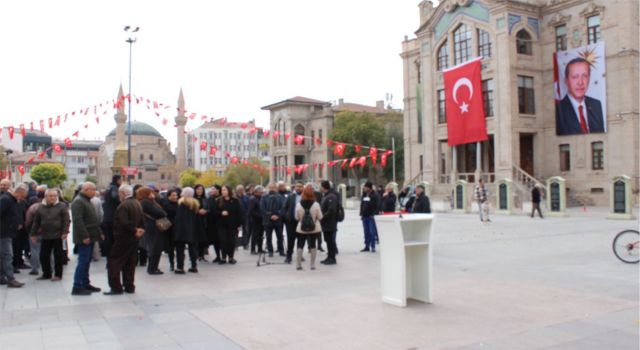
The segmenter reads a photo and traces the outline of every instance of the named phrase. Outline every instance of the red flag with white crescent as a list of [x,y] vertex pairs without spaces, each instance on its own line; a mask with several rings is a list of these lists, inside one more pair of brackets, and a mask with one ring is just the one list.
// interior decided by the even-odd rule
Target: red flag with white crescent
[[343,156],[345,151],[346,145],[343,143],[337,143],[334,148],[334,154],[338,156]]
[[25,168],[23,164],[22,166],[22,164],[17,167],[18,172],[21,174],[22,177],[25,173]]
[[211,147],[210,145],[209,155],[214,157],[217,152],[217,147],[212,145]]
[[304,135],[296,135],[294,139],[294,142],[298,145],[302,145],[304,143],[304,139],[305,139]]
[[40,120],[40,131],[43,132],[44,132],[45,128],[45,122],[44,120]]
[[369,151],[369,155],[371,158],[373,166],[376,166],[377,160],[377,148],[375,147],[370,147]]
[[20,133],[22,137],[25,137],[26,135],[26,131],[24,125],[25,124],[20,124]]
[[203,151],[207,149],[207,145],[208,145],[206,141],[202,141],[200,145],[200,150]]
[[362,149],[361,145],[355,145],[354,147],[355,151],[357,154],[361,152],[361,147]]
[[364,167],[366,164],[366,158],[365,156],[361,156],[358,160],[358,164],[360,167]]
[[482,67],[480,58],[478,58],[444,71],[444,78],[446,109],[446,116],[448,136],[448,144],[452,146],[471,143],[480,141],[484,141],[488,139],[483,103],[481,77],[481,73]]
[[62,151],[62,149],[60,145],[58,144],[54,144],[53,147],[54,152],[57,153],[61,153]]
[[8,129],[9,136],[10,140],[13,140],[14,136],[14,133],[15,131],[13,126],[9,126]]
[[65,138],[64,142],[66,147],[68,148],[72,147],[72,143],[70,139],[71,138]]
[[349,166],[349,168],[354,168],[357,163],[357,157],[356,159],[355,157],[351,159]]
[[270,131],[268,130],[263,130],[263,136],[264,138],[269,137],[269,135]]

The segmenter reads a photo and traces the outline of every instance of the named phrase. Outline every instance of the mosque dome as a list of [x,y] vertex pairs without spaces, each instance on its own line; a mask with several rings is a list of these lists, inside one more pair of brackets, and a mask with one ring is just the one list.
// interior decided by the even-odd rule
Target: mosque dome
[[[133,121],[131,123],[131,129],[132,135],[137,135],[152,136],[163,137],[155,128],[148,124],[143,122]],[[112,129],[107,136],[115,136],[116,129]],[[128,126],[125,122],[124,134],[128,136]]]

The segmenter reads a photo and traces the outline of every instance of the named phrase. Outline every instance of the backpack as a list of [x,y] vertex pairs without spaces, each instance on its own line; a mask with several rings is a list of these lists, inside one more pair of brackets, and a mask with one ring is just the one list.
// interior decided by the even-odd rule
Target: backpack
[[305,212],[302,218],[301,223],[301,230],[305,232],[312,232],[315,230],[316,226],[310,212],[310,208],[308,209],[304,208]]

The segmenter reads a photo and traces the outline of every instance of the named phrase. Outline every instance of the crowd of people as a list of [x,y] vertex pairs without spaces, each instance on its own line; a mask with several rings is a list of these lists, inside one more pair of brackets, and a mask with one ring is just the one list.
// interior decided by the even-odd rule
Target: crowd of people
[[[91,181],[80,185],[70,203],[65,202],[60,190],[34,184],[20,184],[12,188],[9,180],[0,180],[0,283],[12,288],[20,288],[24,284],[16,280],[15,275],[26,269],[39,280],[61,281],[64,267],[70,259],[67,238],[70,232],[77,260],[72,295],[89,295],[102,289],[91,284],[89,273],[91,264],[105,257],[109,288],[105,295],[135,293],[135,272],[137,266],[145,266],[148,275],[162,275],[161,257],[166,254],[169,270],[176,274],[198,273],[198,264],[209,263],[234,265],[237,248],[247,250],[254,255],[264,254],[272,257],[277,253],[288,264],[295,264],[296,270],[302,270],[303,252],[306,245],[309,252],[309,268],[315,271],[318,251],[324,252],[323,241],[326,245],[326,258],[319,263],[335,266],[338,252],[336,237],[339,222],[345,218],[341,197],[328,180],[316,184],[297,182],[290,189],[282,182],[269,184],[266,188],[256,185],[231,187],[214,185],[208,189],[201,185],[160,191],[153,186],[124,184],[120,175],[115,175],[110,185],[101,193]],[[365,183],[360,211],[364,229],[365,251],[375,251],[377,237],[374,216],[400,208],[408,211],[430,213],[429,201],[419,184],[410,200],[395,194],[389,185],[378,193],[371,183]]]

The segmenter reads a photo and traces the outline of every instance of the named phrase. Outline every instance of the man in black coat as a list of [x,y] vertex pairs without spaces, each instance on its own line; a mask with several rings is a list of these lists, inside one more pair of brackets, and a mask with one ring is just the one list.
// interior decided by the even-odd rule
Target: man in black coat
[[283,222],[282,218],[285,198],[276,191],[276,184],[270,183],[268,187],[269,192],[261,198],[260,205],[263,218],[263,223],[265,230],[267,242],[267,249],[271,258],[273,255],[272,235],[274,230],[277,238],[277,249],[280,255],[281,256],[285,256],[284,249],[282,228],[283,230]]
[[300,202],[303,188],[304,188],[304,184],[299,181],[295,183],[294,191],[286,197],[283,210],[283,217],[287,233],[287,249],[285,263],[290,264],[292,261],[292,255],[297,235],[296,229],[299,222],[295,218],[296,205]]
[[250,198],[248,204],[248,214],[249,226],[251,230],[251,254],[263,253],[263,246],[262,242],[264,233],[263,218],[260,206],[260,203],[264,190],[263,186],[256,186],[251,197]]
[[105,190],[103,205],[103,212],[102,231],[105,236],[105,240],[101,242],[101,252],[103,257],[109,257],[110,251],[113,244],[113,240],[114,216],[116,209],[119,205],[120,201],[118,193],[120,185],[123,183],[120,175],[113,175],[111,183],[106,191]]
[[422,184],[417,185],[415,190],[416,194],[415,201],[413,207],[412,213],[431,213],[430,202],[428,197],[425,192],[425,186]]
[[364,184],[360,207],[360,215],[363,223],[365,243],[365,248],[360,251],[363,252],[375,252],[376,236],[376,230],[374,216],[379,213],[380,201],[378,194],[373,188],[371,181]]
[[321,208],[323,215],[321,221],[321,225],[324,239],[327,245],[328,254],[326,259],[320,262],[323,264],[328,265],[335,265],[336,261],[337,245],[336,240],[337,226],[338,220],[337,216],[340,203],[340,198],[336,192],[331,187],[331,182],[324,180],[321,184],[321,191],[323,194],[323,198],[321,204]]
[[537,210],[540,217],[541,218],[543,218],[540,207],[541,197],[542,199],[542,194],[540,190],[538,185],[536,184],[533,188],[531,193],[532,201],[532,209],[531,218],[534,218],[535,214],[536,209]]
[[596,133],[600,133],[605,131],[605,121],[603,117],[602,105],[600,101],[592,97],[586,96],[589,86],[591,64],[583,58],[579,57],[571,60],[565,67],[565,82],[568,91],[566,95],[557,106],[556,111],[556,129],[557,135],[566,135]]
[[13,257],[13,247],[12,240],[18,235],[19,215],[19,207],[18,202],[22,200],[26,197],[28,189],[26,185],[22,184],[12,191],[8,190],[0,199],[0,284],[5,284],[10,288],[20,288],[25,284],[15,280],[14,276]]

